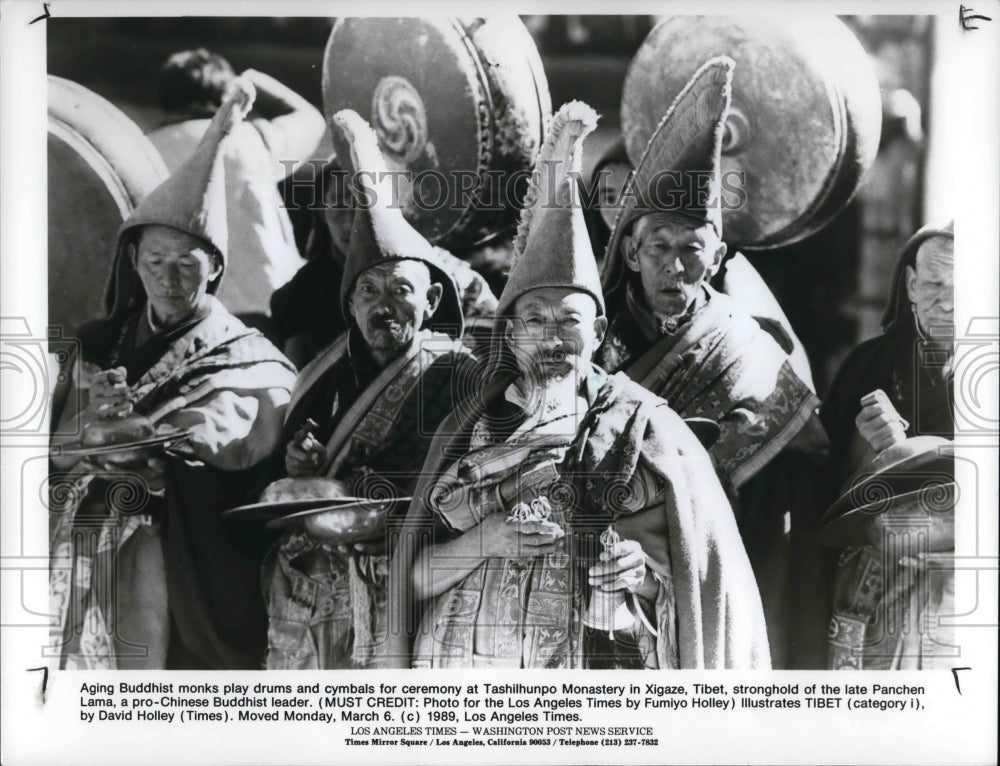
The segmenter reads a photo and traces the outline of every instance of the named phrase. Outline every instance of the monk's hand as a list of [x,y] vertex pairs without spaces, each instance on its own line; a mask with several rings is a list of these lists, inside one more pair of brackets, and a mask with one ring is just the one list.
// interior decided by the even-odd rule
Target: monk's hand
[[646,555],[639,542],[632,540],[622,540],[613,547],[602,552],[597,563],[590,567],[588,573],[590,585],[599,590],[607,592],[622,591],[638,593],[647,579]]
[[909,424],[900,416],[884,391],[878,389],[863,397],[860,402],[862,408],[855,421],[859,432],[862,437],[877,454],[892,446],[905,440]]
[[285,460],[286,471],[289,477],[296,478],[314,476],[318,473],[326,456],[325,448],[315,437],[307,425],[297,432],[294,438],[287,446]]
[[507,516],[501,513],[494,513],[486,517],[477,529],[482,533],[483,554],[487,557],[508,558],[512,559],[537,557],[557,552],[559,548],[558,543],[562,536],[562,531],[557,532],[552,523],[532,521],[509,522]]
[[123,366],[113,369],[102,371],[93,376],[89,392],[88,417],[92,419],[97,418],[123,418],[130,414],[132,409],[126,377],[128,373]]
[[249,78],[241,76],[233,78],[227,86],[223,96],[223,102],[210,122],[206,132],[224,137],[249,114],[256,98],[256,88]]
[[257,75],[256,70],[248,69],[232,80],[226,87],[225,98],[227,100],[231,99],[235,101],[237,106],[245,112],[249,112],[253,105],[256,95],[256,90],[255,79]]

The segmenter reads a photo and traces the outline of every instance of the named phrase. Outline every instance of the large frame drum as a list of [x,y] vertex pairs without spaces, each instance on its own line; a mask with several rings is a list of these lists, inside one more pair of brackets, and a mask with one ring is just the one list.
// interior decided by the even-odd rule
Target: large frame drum
[[848,27],[836,17],[783,20],[753,17],[680,16],[666,18],[653,29],[630,64],[624,85],[621,118],[627,152],[634,166],[666,110],[701,64],[715,56],[726,55],[735,61],[731,109],[724,138],[722,164],[723,183],[727,188],[741,184],[747,195],[737,207],[723,209],[725,240],[741,250],[770,249],[794,243],[819,230],[846,206],[876,154],[881,130],[881,101],[876,73],[870,58]]
[[459,254],[478,244],[513,231],[551,111],[551,101],[541,61],[531,36],[517,17],[457,19],[385,18],[342,18],[333,26],[322,65],[324,110],[328,121],[340,109],[354,109],[373,126],[390,169],[409,172],[398,184],[399,200],[408,221],[430,241]]
[[48,324],[61,328],[64,336],[72,335],[82,323],[103,315],[103,297],[119,227],[142,198],[167,178],[168,172],[158,152],[134,122],[104,98],[69,80],[48,76]]

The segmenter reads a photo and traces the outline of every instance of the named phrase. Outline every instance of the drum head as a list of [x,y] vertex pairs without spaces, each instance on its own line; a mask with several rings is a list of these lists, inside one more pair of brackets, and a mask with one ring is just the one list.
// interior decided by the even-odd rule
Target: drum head
[[[723,143],[722,171],[727,205],[723,211],[724,239],[740,249],[774,248],[795,242],[818,230],[846,205],[874,158],[881,130],[881,105],[877,77],[869,57],[849,29],[835,17],[777,22],[772,18],[684,16],[667,18],[651,31],[630,65],[624,87],[621,118],[627,151],[634,165],[641,156],[649,139],[666,110],[701,64],[714,56],[727,55],[735,61],[731,110]],[[728,191],[743,188],[745,195]]]
[[70,336],[81,324],[102,315],[102,299],[112,259],[118,228],[141,199],[169,175],[155,148],[128,117],[106,100],[75,83],[51,75],[48,80],[48,270],[49,324],[63,328],[63,336]]
[[489,19],[347,18],[337,20],[327,44],[323,70],[324,109],[328,122],[337,111],[352,108],[373,126],[390,169],[410,171],[398,184],[399,200],[407,219],[431,242],[455,251],[513,229],[516,224],[517,206],[504,203],[511,197],[521,200],[552,108],[538,53],[527,30],[516,17]]

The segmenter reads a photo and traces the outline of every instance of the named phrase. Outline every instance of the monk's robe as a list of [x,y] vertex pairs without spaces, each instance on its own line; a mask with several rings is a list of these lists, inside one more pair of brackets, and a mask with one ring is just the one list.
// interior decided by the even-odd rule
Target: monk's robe
[[817,496],[819,463],[828,445],[816,412],[819,401],[808,386],[796,376],[785,353],[754,319],[735,308],[730,297],[706,287],[706,303],[675,329],[662,328],[629,285],[624,306],[612,320],[609,331],[595,361],[609,371],[620,371],[663,399],[684,418],[704,417],[718,422],[721,435],[709,451],[730,494],[742,538],[761,591],[774,667],[823,667],[829,603],[824,553],[814,538],[821,507]]
[[[61,434],[73,434],[94,373],[123,365],[135,411],[150,418],[154,425],[190,430],[190,440],[165,453],[165,488],[159,493],[126,467],[108,474],[86,460],[51,475],[51,594],[57,621],[53,632],[63,668],[111,668],[141,664],[172,668],[257,669],[262,665],[266,634],[266,616],[259,590],[259,568],[270,539],[264,529],[240,527],[220,518],[224,510],[248,502],[259,493],[258,467],[275,450],[296,370],[259,332],[247,328],[211,296],[206,307],[172,329],[153,330],[144,305],[118,319],[100,320],[80,331],[81,351],[65,364],[66,382],[55,394],[53,421]],[[140,633],[129,636],[125,624],[146,626]]]
[[[393,633],[389,647],[393,664],[421,667],[573,667],[736,668],[769,667],[766,633],[759,597],[728,503],[706,452],[680,418],[664,403],[621,375],[607,376],[596,367],[573,397],[548,397],[541,412],[525,406],[509,377],[497,380],[473,403],[468,403],[442,424],[430,451],[392,563],[391,614],[415,636],[412,646],[404,632]],[[487,558],[457,584],[423,604],[413,603],[412,579],[430,574],[413,570],[414,562],[427,560],[433,568],[448,563],[416,555],[424,546],[474,529],[488,513],[507,514],[515,503],[543,499],[551,507],[551,518],[567,531],[557,552],[541,557],[515,559]],[[639,541],[657,586],[654,600],[637,604],[644,611],[611,642],[583,626],[582,617],[591,597],[586,571],[601,550],[599,534],[611,524],[621,538]]]
[[[473,378],[475,362],[462,344],[443,334],[425,330],[418,333],[408,349],[380,371],[356,329],[344,334],[303,370],[294,390],[281,442],[281,454],[308,418],[318,423],[317,439],[326,446],[327,459],[320,474],[344,481],[352,495],[363,496],[406,496],[411,494],[435,429],[455,405],[456,400]],[[379,644],[385,640],[387,555],[346,554],[301,530],[285,536],[267,557],[263,578],[269,616],[267,668],[271,669],[368,667]]]

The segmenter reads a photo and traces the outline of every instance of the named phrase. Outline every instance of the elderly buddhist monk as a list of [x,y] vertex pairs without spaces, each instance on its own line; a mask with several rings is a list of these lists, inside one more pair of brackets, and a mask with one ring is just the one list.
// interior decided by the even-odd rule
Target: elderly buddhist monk
[[[328,299],[330,291],[338,291],[343,278],[355,207],[350,189],[351,175],[334,156],[320,168],[313,190],[317,199],[322,199],[322,210],[314,212],[304,251],[308,261],[287,284],[275,291],[271,301],[275,330],[285,352],[295,363],[304,366],[343,332],[346,327],[339,303]],[[467,263],[440,247],[435,250],[439,261],[458,286],[465,320],[482,321],[492,316],[496,306],[496,298],[485,280]]]
[[[348,329],[304,369],[295,387],[283,436],[285,474],[290,477],[324,476],[342,481],[352,495],[363,496],[379,485],[402,497],[412,491],[432,436],[471,377],[473,360],[460,342],[464,320],[458,289],[436,249],[406,221],[396,205],[373,129],[353,111],[345,110],[334,115],[333,136],[339,159],[349,168],[358,204],[353,214],[339,302]],[[384,540],[345,549],[323,531],[322,518],[285,536],[268,559],[264,575],[270,619],[267,665],[269,669],[366,667],[371,664],[379,643],[385,641],[385,593],[386,549]]]
[[682,417],[706,417],[718,422],[722,433],[710,450],[721,477],[734,496],[733,508],[762,593],[774,667],[822,667],[827,608],[821,550],[812,538],[820,510],[816,496],[819,466],[827,444],[816,410],[819,403],[810,386],[796,374],[787,353],[734,300],[709,285],[726,255],[722,219],[721,142],[730,99],[733,62],[725,57],[706,62],[678,96],[655,131],[625,191],[625,201],[612,232],[601,273],[611,324],[596,361],[610,371],[621,371],[667,401]]
[[391,566],[390,619],[402,628],[392,634],[387,664],[420,667],[622,667],[643,668],[768,667],[768,648],[758,593],[728,503],[706,451],[681,419],[664,402],[621,375],[608,375],[590,362],[607,328],[603,298],[573,174],[579,172],[581,143],[597,121],[593,109],[574,101],[557,113],[537,163],[539,167],[515,243],[518,257],[501,297],[482,394],[463,404],[438,430]]
[[[709,279],[709,284],[713,289],[730,297],[740,309],[751,315],[789,356],[789,360],[795,372],[810,388],[814,389],[811,367],[803,345],[770,288],[744,254],[727,249],[719,267]],[[589,188],[589,205],[584,208],[594,250],[603,257],[619,211],[625,202],[623,194],[634,168],[626,150],[624,139],[619,137],[598,159],[591,176]]]
[[[878,466],[886,455],[906,449],[913,437],[938,437],[938,441],[954,439],[953,383],[954,325],[954,223],[926,225],[908,240],[899,257],[880,335],[859,345],[844,360],[820,413],[831,439],[829,503],[850,479],[873,463]],[[900,555],[886,561],[886,547],[871,544],[848,547],[841,552],[834,584],[833,614],[829,632],[831,669],[933,668],[935,661],[950,656],[950,641],[942,639],[936,617],[952,613],[951,566],[929,565],[926,558]]]
[[905,245],[898,260],[888,305],[882,319],[883,333],[857,346],[844,361],[822,406],[822,416],[831,440],[831,460],[838,482],[848,478],[864,460],[912,435],[934,435],[952,438],[954,426],[952,401],[954,320],[954,223],[943,225],[931,224],[918,231]]
[[105,301],[107,316],[80,329],[80,352],[65,365],[66,384],[56,391],[52,421],[57,425],[53,446],[90,435],[105,445],[117,429],[134,441],[161,432],[189,432],[169,453],[141,449],[123,464],[104,457],[55,454],[53,482],[52,597],[59,618],[54,635],[64,668],[143,668],[256,669],[264,659],[266,618],[259,592],[259,567],[268,542],[260,530],[234,531],[221,520],[220,513],[257,495],[255,471],[275,448],[296,371],[256,330],[248,329],[215,298],[229,263],[223,154],[225,139],[252,103],[253,86],[239,81],[232,95],[216,113],[195,153],[133,211],[120,228]]

